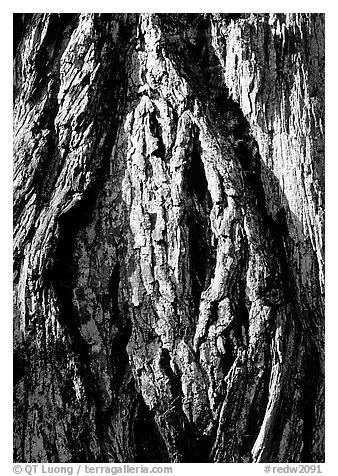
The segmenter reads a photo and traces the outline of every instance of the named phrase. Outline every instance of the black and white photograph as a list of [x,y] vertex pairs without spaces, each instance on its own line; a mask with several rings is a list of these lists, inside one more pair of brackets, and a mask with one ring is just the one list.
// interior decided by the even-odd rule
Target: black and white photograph
[[[325,441],[324,187],[325,183],[325,13],[279,13],[13,13],[13,299],[13,472],[19,474],[63,473],[83,475],[86,468],[123,468],[161,468],[157,472],[175,474],[175,463],[264,463],[256,474],[273,474],[277,468],[298,468],[298,472],[324,473]],[[71,463],[79,466],[73,473],[65,471]],[[37,463],[41,472],[27,470]],[[229,465],[222,474],[232,474]]]

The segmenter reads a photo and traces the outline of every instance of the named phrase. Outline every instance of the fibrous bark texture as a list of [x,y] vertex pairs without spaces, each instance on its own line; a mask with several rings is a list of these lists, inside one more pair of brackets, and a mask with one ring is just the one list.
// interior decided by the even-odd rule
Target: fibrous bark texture
[[15,16],[14,105],[14,295],[15,299],[14,328],[14,459],[19,462],[319,462],[324,460],[323,213],[324,171],[324,17],[319,14],[26,14]]

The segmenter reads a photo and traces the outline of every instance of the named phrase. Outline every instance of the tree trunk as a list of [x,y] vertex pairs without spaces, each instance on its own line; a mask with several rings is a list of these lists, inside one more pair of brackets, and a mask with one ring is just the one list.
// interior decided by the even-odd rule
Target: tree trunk
[[324,174],[324,16],[318,14],[27,14],[15,16],[14,109],[14,218],[15,222],[14,265],[15,321],[14,460],[20,462],[324,462],[323,212]]

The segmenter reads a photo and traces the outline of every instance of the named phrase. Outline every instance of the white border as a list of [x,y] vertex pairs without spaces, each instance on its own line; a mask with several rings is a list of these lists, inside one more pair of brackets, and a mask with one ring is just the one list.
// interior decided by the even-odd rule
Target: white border
[[[147,12],[250,12],[325,12],[326,16],[326,187],[326,352],[326,461],[323,474],[337,474],[337,398],[337,334],[337,275],[338,203],[337,199],[338,157],[337,137],[338,111],[337,103],[338,87],[338,41],[337,8],[332,1],[285,1],[281,3],[273,3],[268,1],[251,3],[249,1],[223,2],[186,2],[175,0],[168,2],[138,2],[125,0],[120,3],[96,1],[69,1],[61,0],[57,2],[36,1],[32,2],[14,1],[2,7],[0,34],[1,68],[0,78],[1,84],[1,109],[0,204],[1,218],[0,247],[1,334],[0,349],[1,386],[0,397],[0,463],[4,463],[2,474],[12,474],[12,305],[12,68],[12,12],[19,12]],[[257,465],[232,464],[231,466],[221,464],[222,472],[234,474],[263,474],[263,468]],[[219,472],[219,465],[200,465],[184,464],[185,471],[199,472],[208,468],[215,473]],[[179,471],[175,469],[174,474],[178,475]],[[240,472],[236,469],[241,466]]]

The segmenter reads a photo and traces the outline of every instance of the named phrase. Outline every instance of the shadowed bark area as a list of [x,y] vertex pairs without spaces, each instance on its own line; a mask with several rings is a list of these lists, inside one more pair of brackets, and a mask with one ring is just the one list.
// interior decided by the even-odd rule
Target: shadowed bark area
[[324,16],[319,14],[14,14],[14,460],[20,462],[324,462],[324,269],[323,246],[324,196]]

